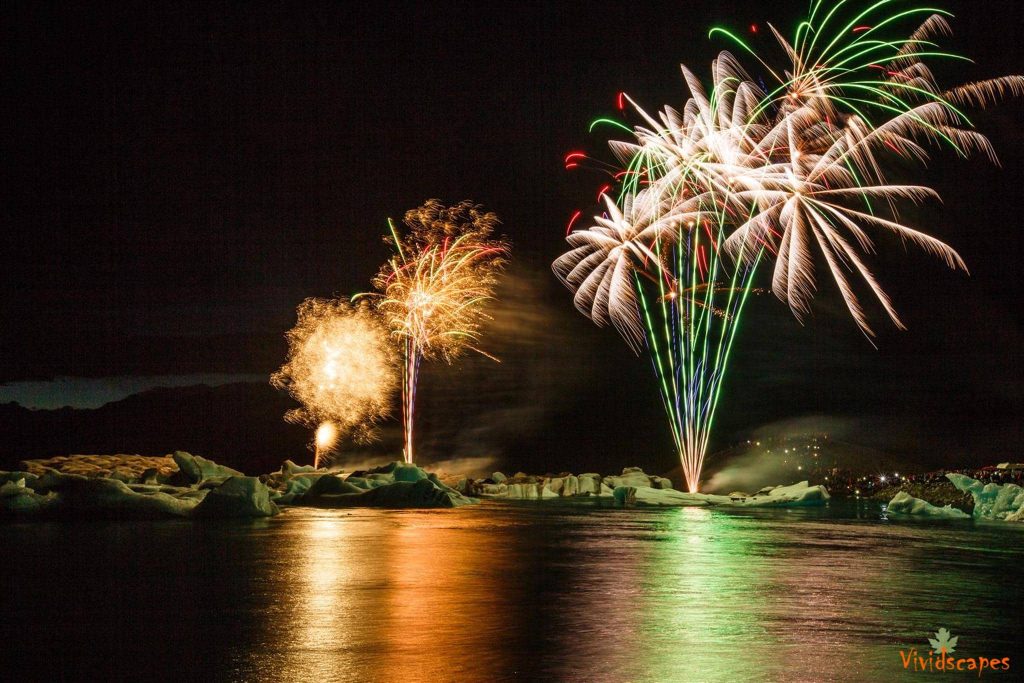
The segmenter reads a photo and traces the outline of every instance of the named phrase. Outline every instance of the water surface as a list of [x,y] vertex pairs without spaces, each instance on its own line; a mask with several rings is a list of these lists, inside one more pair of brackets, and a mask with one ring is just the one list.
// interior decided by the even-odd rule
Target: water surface
[[[145,522],[9,523],[0,525],[5,557],[0,573],[5,597],[0,616],[5,654],[36,678],[135,680],[141,677],[295,681],[485,681],[518,680],[642,681],[803,681],[916,680],[930,676],[903,672],[899,650],[927,650],[927,636],[943,626],[959,637],[959,656],[1014,656],[1022,647],[1024,525],[886,520],[877,505],[835,502],[827,508],[782,510],[618,509],[590,505],[486,503],[453,511],[290,510],[274,519],[238,522]],[[1015,657],[1009,680],[1024,670],[1024,657]]]

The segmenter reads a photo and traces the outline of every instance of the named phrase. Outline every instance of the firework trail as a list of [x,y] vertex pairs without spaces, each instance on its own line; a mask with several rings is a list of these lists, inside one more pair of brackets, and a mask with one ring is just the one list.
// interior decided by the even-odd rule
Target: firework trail
[[450,363],[467,349],[488,355],[474,346],[479,339],[481,326],[488,317],[481,309],[492,297],[497,278],[507,259],[508,245],[503,240],[491,238],[498,221],[497,216],[466,200],[448,208],[434,199],[420,207],[405,213],[403,237],[391,223],[391,236],[384,240],[396,250],[394,256],[383,266],[374,280],[376,308],[384,318],[393,338],[404,348],[402,395],[403,403],[404,459],[411,464],[414,456],[414,421],[419,369],[422,360],[442,359]]
[[386,330],[370,307],[351,303],[342,299],[330,300],[310,298],[297,308],[297,324],[286,335],[289,345],[288,361],[271,378],[271,385],[285,390],[303,406],[286,414],[286,420],[317,429],[315,440],[315,464],[319,466],[322,455],[330,451],[341,436],[352,436],[360,441],[371,438],[373,425],[388,414],[396,382],[396,357]]
[[[680,111],[667,106],[654,118],[620,92],[619,109],[630,103],[644,123],[631,129],[612,119],[598,119],[629,131],[634,140],[608,143],[620,166],[604,166],[617,188],[617,200],[609,196],[612,185],[602,186],[606,212],[587,229],[571,231],[581,212],[574,214],[567,239],[571,249],[553,263],[554,272],[574,293],[576,307],[600,326],[612,324],[634,350],[649,348],[689,490],[696,492],[728,361],[740,319],[760,265],[772,263],[771,289],[801,321],[808,315],[816,287],[815,252],[819,253],[858,327],[870,338],[874,334],[850,276],[858,276],[896,326],[903,328],[895,308],[863,257],[876,249],[871,231],[890,232],[943,259],[949,267],[967,269],[959,255],[942,241],[901,223],[897,210],[900,201],[920,202],[936,195],[929,187],[888,183],[886,170],[897,159],[925,162],[928,144],[940,143],[965,156],[979,151],[996,161],[990,142],[974,130],[961,108],[987,106],[1005,96],[1024,94],[1024,77],[1010,76],[941,89],[926,62],[929,58],[964,59],[939,49],[933,38],[950,32],[944,11],[904,5],[889,15],[896,0],[881,0],[863,8],[845,0],[829,5],[816,0],[790,41],[769,24],[786,63],[776,68],[735,33],[716,27],[710,34],[725,36],[756,59],[765,76],[756,82],[733,55],[724,51],[712,62],[710,89],[685,66],[681,69],[691,96]],[[589,158],[581,151],[566,156],[566,168],[576,168]],[[911,21],[916,28],[893,39]]]
[[332,422],[324,422],[316,429],[314,440],[315,454],[314,463],[314,467],[319,469],[319,464],[323,455],[330,452],[337,442],[338,434],[337,429]]

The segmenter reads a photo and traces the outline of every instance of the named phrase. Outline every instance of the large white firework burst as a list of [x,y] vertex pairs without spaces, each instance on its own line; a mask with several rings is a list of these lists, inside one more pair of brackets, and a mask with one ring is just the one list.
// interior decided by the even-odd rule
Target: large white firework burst
[[[980,152],[997,161],[989,140],[972,128],[960,106],[986,107],[1009,95],[1024,94],[1024,77],[1006,76],[942,90],[922,57],[934,54],[933,36],[950,32],[942,13],[930,15],[906,40],[880,40],[876,33],[894,20],[875,16],[883,2],[857,14],[851,22],[879,19],[876,24],[850,37],[851,23],[839,25],[834,13],[817,1],[792,42],[771,28],[790,64],[779,72],[757,57],[778,82],[769,92],[753,81],[733,54],[724,51],[711,63],[712,86],[707,90],[691,70],[681,67],[691,96],[681,112],[667,106],[655,119],[631,101],[646,124],[635,128],[635,141],[611,141],[610,148],[627,169],[621,212],[608,200],[605,216],[595,217],[593,227],[567,236],[571,250],[554,262],[555,273],[575,292],[575,305],[599,325],[613,324],[632,347],[638,349],[643,336],[633,284],[638,272],[652,278],[668,278],[655,245],[677,243],[707,220],[724,233],[725,253],[745,263],[761,257],[763,248],[775,257],[771,289],[802,320],[808,313],[817,288],[815,252],[821,255],[856,324],[868,335],[874,335],[853,280],[860,278],[897,326],[903,327],[895,308],[866,260],[878,245],[873,233],[888,232],[941,258],[949,267],[967,269],[961,257],[946,243],[900,221],[898,205],[937,197],[929,187],[888,182],[886,165],[896,157],[926,162],[928,143],[944,143],[963,155]],[[899,19],[925,11],[916,9],[899,15]]]

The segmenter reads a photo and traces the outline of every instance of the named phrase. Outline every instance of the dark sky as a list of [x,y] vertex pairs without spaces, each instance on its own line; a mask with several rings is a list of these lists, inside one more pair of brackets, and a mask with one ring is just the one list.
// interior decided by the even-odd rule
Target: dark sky
[[[544,320],[541,328],[563,331],[552,343],[520,346],[520,351],[556,364],[572,380],[542,388],[559,404],[559,386],[589,411],[608,411],[613,444],[628,442],[632,426],[615,417],[658,408],[646,360],[633,358],[614,334],[583,322],[547,268],[562,247],[566,221],[577,208],[592,212],[599,175],[565,172],[561,158],[572,148],[601,152],[606,135],[586,132],[591,119],[615,112],[615,94],[624,89],[650,110],[686,99],[677,64],[684,61],[703,74],[720,45],[706,39],[708,26],[724,23],[741,29],[769,19],[789,33],[804,2],[697,2],[669,3],[516,3],[500,8],[469,3],[262,5],[246,3],[140,4],[130,7],[7,2],[2,8],[3,91],[0,382],[54,377],[271,372],[284,358],[283,333],[294,320],[294,306],[306,296],[363,291],[386,253],[380,242],[386,219],[431,198],[477,200],[499,213],[515,247],[514,294]],[[1016,101],[975,119],[1000,153],[1002,169],[940,153],[920,179],[940,190],[945,201],[904,216],[957,248],[972,269],[969,277],[894,244],[875,263],[910,330],[897,334],[882,321],[877,351],[865,341],[825,287],[815,315],[802,327],[770,296],[756,299],[738,345],[731,389],[722,405],[723,440],[768,422],[809,414],[856,416],[887,423],[885,433],[903,448],[1016,452],[1021,442],[1021,258],[1022,104]],[[1017,1],[944,3],[958,15],[949,46],[976,59],[941,71],[947,83],[1024,71],[1019,37],[1024,11]],[[501,394],[521,403],[538,386],[512,376]],[[591,433],[588,448],[603,447]]]

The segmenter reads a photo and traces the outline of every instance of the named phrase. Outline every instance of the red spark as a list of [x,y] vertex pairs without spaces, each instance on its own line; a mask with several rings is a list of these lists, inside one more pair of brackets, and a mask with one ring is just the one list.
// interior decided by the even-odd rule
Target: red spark
[[581,216],[582,212],[581,210],[577,210],[573,215],[570,220],[567,226],[566,235],[568,235],[571,233],[573,225],[577,219]]

